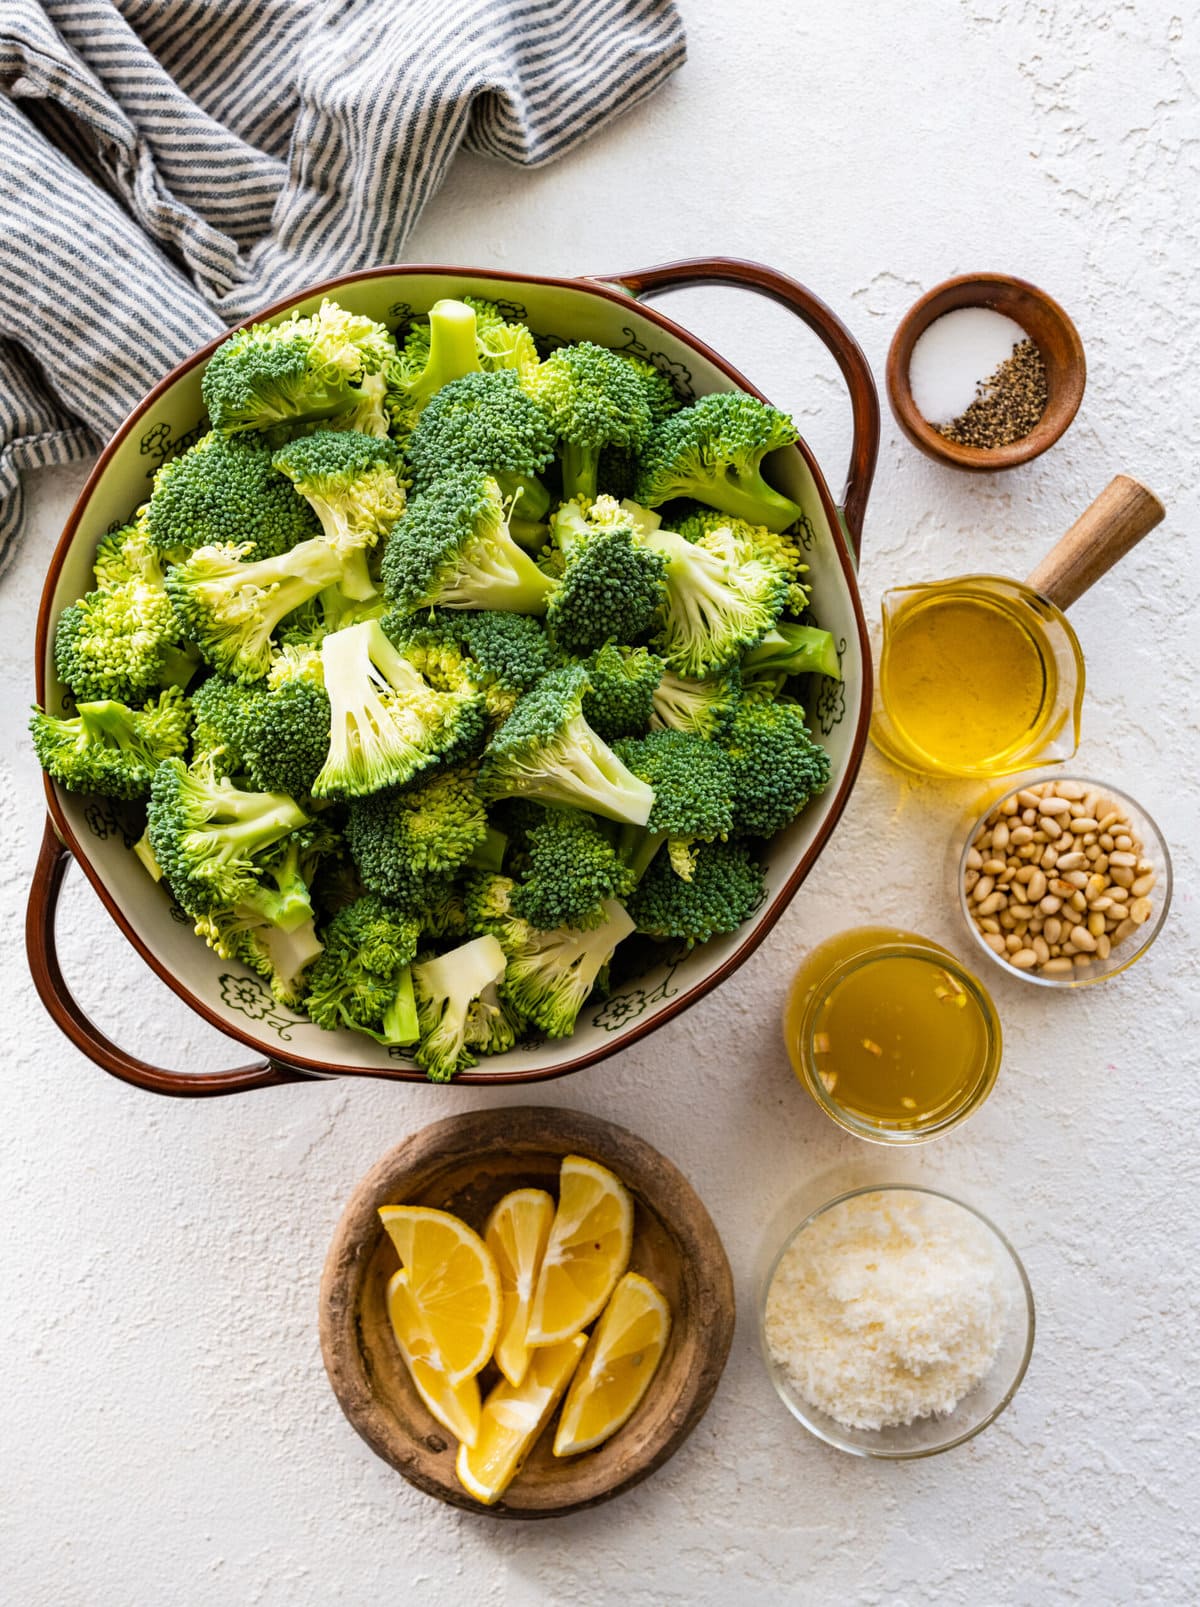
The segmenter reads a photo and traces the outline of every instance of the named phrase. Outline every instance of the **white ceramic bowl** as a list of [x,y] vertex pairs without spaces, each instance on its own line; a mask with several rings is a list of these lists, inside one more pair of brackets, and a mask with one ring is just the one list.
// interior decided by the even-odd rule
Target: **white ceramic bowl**
[[[744,286],[782,302],[812,327],[833,353],[850,389],[855,428],[850,476],[839,507],[805,443],[774,454],[768,473],[803,508],[815,614],[838,642],[844,680],[821,682],[808,713],[833,765],[831,786],[765,852],[767,896],[756,914],[735,933],[660,962],[607,1000],[585,1007],[573,1038],[526,1045],[458,1077],[460,1083],[488,1084],[546,1079],[573,1071],[613,1053],[680,1012],[736,969],[766,936],[825,846],[846,803],[860,764],[871,705],[871,672],[867,634],[855,577],[856,553],[878,442],[878,406],[868,365],[850,334],[828,308],[795,281],[757,264],[716,259],[668,265],[607,280],[559,280],[426,266],[385,267],[319,285],[263,312],[265,320],[314,309],[325,295],[396,328],[441,297],[471,294],[500,301],[539,335],[569,342],[585,338],[651,359],[691,395],[753,386],[704,344],[635,298],[685,284],[721,282]],[[273,1000],[261,979],[206,949],[163,886],[155,886],[131,851],[140,824],[112,801],[71,795],[46,779],[49,820],[30,900],[27,934],[34,983],[55,1020],[81,1050],[114,1075],[154,1091],[186,1095],[221,1093],[324,1074],[354,1074],[408,1080],[425,1078],[411,1060],[348,1030],[327,1033]],[[54,911],[68,855],[76,858],[121,930],[164,981],[199,1014],[265,1059],[220,1075],[187,1076],[148,1065],[127,1054],[95,1028],[67,991],[54,951]],[[96,541],[146,499],[157,466],[192,443],[206,429],[199,381],[216,341],[187,359],[135,408],[102,455],[66,525],[47,575],[38,624],[36,677],[38,702],[57,714],[64,704],[52,661],[53,627],[61,610],[89,589]]]

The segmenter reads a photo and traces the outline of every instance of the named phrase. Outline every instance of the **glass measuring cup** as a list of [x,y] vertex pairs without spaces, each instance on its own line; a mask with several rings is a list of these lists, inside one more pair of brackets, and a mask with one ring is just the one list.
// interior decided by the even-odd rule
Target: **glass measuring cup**
[[1024,582],[991,575],[974,575],[893,589],[884,596],[871,736],[881,753],[905,769],[942,776],[995,777],[1069,759],[1078,748],[1085,681],[1084,653],[1064,610],[1165,516],[1163,506],[1147,487],[1118,475]]

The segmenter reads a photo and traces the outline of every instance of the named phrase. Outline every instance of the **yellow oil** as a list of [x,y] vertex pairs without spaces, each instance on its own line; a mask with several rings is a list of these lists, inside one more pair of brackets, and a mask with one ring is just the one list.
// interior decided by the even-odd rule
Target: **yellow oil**
[[1005,599],[962,588],[912,598],[890,620],[880,672],[882,701],[899,737],[927,760],[954,772],[1003,772],[1010,756],[1035,744],[1054,707],[1056,692],[1053,655],[1038,637],[1036,621]]
[[945,1126],[979,1104],[990,1089],[999,1060],[999,1025],[987,996],[946,951],[924,939],[892,929],[866,928],[843,933],[819,946],[804,961],[792,983],[785,1014],[785,1035],[794,1070],[819,1100],[818,1083],[834,1113],[850,1117],[850,1126],[909,1135]]

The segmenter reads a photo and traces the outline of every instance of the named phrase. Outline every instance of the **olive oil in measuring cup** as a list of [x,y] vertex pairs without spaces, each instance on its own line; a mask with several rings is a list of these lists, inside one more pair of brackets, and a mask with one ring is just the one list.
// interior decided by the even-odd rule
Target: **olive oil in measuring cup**
[[991,778],[1070,758],[1078,746],[1085,677],[1081,646],[1064,611],[1165,516],[1161,502],[1146,487],[1126,476],[1117,476],[1023,583],[999,576],[977,575],[895,589],[884,595],[871,738],[882,753],[908,770],[937,775]]
[[1061,718],[1058,669],[1054,647],[1037,612],[986,577],[966,577],[960,580],[899,593],[886,621],[880,667],[880,695],[897,742],[891,757],[919,759],[921,768],[976,775],[1002,774],[1023,766],[1029,753],[1040,748],[1051,725]]

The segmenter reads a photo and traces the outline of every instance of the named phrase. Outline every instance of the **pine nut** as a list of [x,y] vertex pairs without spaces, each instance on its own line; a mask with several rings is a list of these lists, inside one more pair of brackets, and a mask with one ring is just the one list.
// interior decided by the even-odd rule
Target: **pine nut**
[[1016,798],[1008,798],[1003,801],[999,807],[999,815],[1006,817],[1010,817],[1016,813],[1018,807]]
[[1104,934],[1106,924],[1103,912],[1092,911],[1088,916],[1087,929],[1092,936],[1097,939]]
[[995,917],[989,916],[980,918],[979,925],[983,931],[994,935],[1000,933],[1000,923]]
[[994,850],[1001,851],[1008,847],[1009,839],[1009,828],[1003,820],[994,827],[992,845]]
[[1151,871],[1135,879],[1130,890],[1136,898],[1144,897],[1156,884],[1156,874]]
[[1110,833],[1104,832],[1100,832],[1097,839],[1099,848],[1106,854],[1111,853],[1116,845]]
[[1070,974],[1073,968],[1070,960],[1060,956],[1056,956],[1047,961],[1042,968],[1044,974],[1052,976],[1059,976]]
[[1047,891],[1047,878],[1042,870],[1036,869],[1029,880],[1028,886],[1029,898],[1031,902],[1036,903],[1044,897]]
[[1068,813],[1071,805],[1068,800],[1053,796],[1048,796],[1038,800],[1036,805],[1039,814],[1055,816]]
[[1111,860],[1109,873],[1110,881],[1125,888],[1130,888],[1135,878],[1133,870],[1123,866],[1111,866]]
[[1060,873],[1079,868],[1085,863],[1085,854],[1078,850],[1073,850],[1057,858],[1057,867]]
[[1019,826],[1012,829],[1010,836],[1010,845],[1017,847],[1023,846],[1031,841],[1033,836],[1032,830],[1026,826]]
[[1137,856],[1129,852],[1115,851],[1110,856],[1110,865],[1133,868],[1138,864]]
[[1050,957],[1049,947],[1044,938],[1040,936],[1035,936],[1032,943],[1033,950],[1037,959],[1040,964],[1045,964]]
[[1006,866],[1006,861],[1002,859],[991,858],[983,862],[982,868],[984,875],[997,876],[1005,870]]
[[965,858],[965,865],[968,870],[979,870],[983,864],[982,857],[976,848],[972,846],[968,848]]
[[1086,926],[1080,925],[1074,928],[1071,933],[1071,941],[1077,949],[1089,952],[1094,952],[1096,945],[1096,939]]
[[1077,890],[1072,895],[1068,902],[1073,909],[1082,914],[1086,912],[1087,906],[1086,899],[1082,891]]
[[1097,830],[1097,823],[1094,819],[1084,816],[1070,821],[1069,828],[1073,835],[1082,836],[1089,834],[1094,834]]
[[988,932],[984,934],[983,942],[994,952],[1002,956],[1007,952],[1004,938],[992,933]]
[[1044,923],[1043,933],[1047,941],[1052,944],[1058,944],[1062,931],[1062,923],[1055,917],[1051,917]]
[[1048,895],[1039,901],[1038,908],[1046,915],[1056,915],[1062,907],[1062,898],[1052,895]]
[[1026,886],[1017,880],[1010,885],[1010,891],[1014,900],[1020,904],[1028,904],[1030,898],[1030,894]]
[[979,915],[992,915],[1007,908],[1007,899],[1004,893],[994,890],[977,905]]
[[1077,782],[1066,780],[1054,783],[1057,793],[1061,796],[1073,802],[1085,798],[1085,788]]
[[1107,934],[1101,934],[1097,939],[1097,943],[1096,954],[1098,959],[1107,960],[1111,952],[1111,940]]
[[1146,897],[1140,897],[1133,900],[1129,907],[1129,918],[1137,925],[1144,924],[1151,914],[1152,907],[1151,900]]
[[1020,948],[1011,955],[1009,963],[1016,968],[1023,970],[1031,968],[1038,963],[1038,956],[1033,948]]
[[1027,808],[1022,811],[1021,817],[1022,823],[1033,828],[1038,818],[1038,816],[1035,808]]
[[1130,918],[1125,918],[1117,927],[1112,936],[1112,942],[1117,945],[1137,929],[1137,923]]
[[1027,789],[1017,792],[1015,801],[1027,808],[1037,809],[1041,800],[1037,794]]
[[1109,831],[1111,827],[1119,823],[1121,819],[1119,812],[1113,809],[1108,809],[1101,818],[1099,822],[1099,830],[1105,832]]
[[1057,850],[1053,846],[1047,845],[1041,853],[1040,862],[1042,868],[1048,871],[1056,866],[1059,858]]
[[1022,940],[1016,933],[1010,933],[1005,938],[1005,942],[1006,952],[1011,955],[1020,951],[1022,947]]

